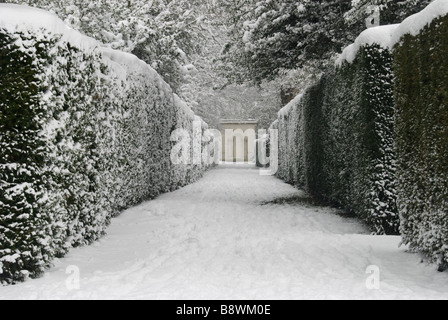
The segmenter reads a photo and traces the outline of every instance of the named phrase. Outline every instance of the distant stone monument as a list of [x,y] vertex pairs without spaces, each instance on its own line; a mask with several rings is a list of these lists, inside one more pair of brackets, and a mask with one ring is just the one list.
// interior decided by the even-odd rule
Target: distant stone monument
[[254,120],[222,120],[220,123],[220,128],[222,135],[222,161],[229,163],[256,163],[256,145],[258,121]]

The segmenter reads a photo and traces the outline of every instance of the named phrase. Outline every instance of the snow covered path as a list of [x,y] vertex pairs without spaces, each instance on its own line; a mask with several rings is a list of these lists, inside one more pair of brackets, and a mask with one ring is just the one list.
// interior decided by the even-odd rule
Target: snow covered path
[[[92,246],[72,250],[66,258],[58,260],[53,268],[42,279],[32,280],[16,286],[0,287],[0,299],[230,299],[448,299],[448,275],[435,272],[435,267],[422,264],[418,255],[406,253],[405,248],[398,248],[400,237],[375,237],[368,235],[364,227],[354,220],[338,216],[333,209],[316,207],[309,203],[303,193],[275,178],[259,176],[256,169],[245,165],[220,167],[209,172],[197,183],[126,211],[112,223],[107,236]],[[372,265],[380,267],[381,290],[368,290],[366,268]],[[66,280],[71,276],[65,273],[68,266],[76,266],[80,272],[80,290],[68,290]]]

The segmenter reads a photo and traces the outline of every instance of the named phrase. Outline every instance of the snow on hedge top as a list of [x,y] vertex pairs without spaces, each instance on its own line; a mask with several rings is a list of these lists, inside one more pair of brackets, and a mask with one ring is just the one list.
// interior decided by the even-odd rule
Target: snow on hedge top
[[92,49],[101,45],[100,43],[93,39],[81,34],[81,33],[69,27],[60,19],[54,14],[41,9],[30,7],[11,4],[0,4],[0,28],[3,28],[12,33],[19,32],[33,31],[38,32],[43,29],[54,34],[62,35],[62,41],[66,41],[81,49]]
[[299,94],[290,102],[283,108],[280,110],[278,114],[279,118],[283,118],[289,115],[290,111],[296,106],[300,103],[303,97],[303,94]]
[[369,45],[377,44],[386,49],[390,49],[392,46],[392,39],[395,32],[398,29],[399,25],[398,24],[394,25],[380,26],[378,27],[370,28],[361,33],[352,45],[348,46],[338,58],[335,65],[340,66],[344,62],[353,63],[358,53],[360,48]]
[[428,25],[434,20],[448,14],[448,0],[435,0],[419,13],[411,16],[398,25],[394,25],[382,26],[368,29],[361,33],[354,43],[346,48],[336,61],[336,65],[339,66],[345,61],[351,64],[355,59],[360,48],[366,45],[377,44],[384,48],[391,49],[399,42],[404,35],[409,34],[414,36],[418,35],[423,28]]
[[425,9],[418,13],[409,17],[400,24],[399,27],[394,34],[392,40],[393,45],[399,42],[404,35],[409,34],[415,36],[419,34],[422,29],[428,25],[434,20],[440,17],[444,16],[448,14],[448,0],[436,0],[427,6]]

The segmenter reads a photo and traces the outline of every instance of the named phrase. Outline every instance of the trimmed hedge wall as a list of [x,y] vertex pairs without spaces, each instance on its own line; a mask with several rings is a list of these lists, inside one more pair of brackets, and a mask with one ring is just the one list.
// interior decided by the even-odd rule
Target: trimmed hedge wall
[[398,189],[398,202],[402,220],[401,229],[405,243],[415,250],[425,254],[431,262],[438,262],[443,270],[448,266],[448,66],[446,62],[448,58],[448,16],[435,20],[421,31],[418,36],[405,35],[395,47],[395,59],[396,89],[395,93],[396,109],[396,133],[398,161],[397,185]]
[[[322,152],[316,154],[324,156],[320,161],[324,179],[320,179],[321,183],[310,189],[311,194],[319,195],[320,190],[326,191],[322,196],[333,202],[340,203],[343,207],[356,214],[366,221],[375,234],[398,234],[399,220],[396,203],[395,176],[395,159],[393,133],[394,127],[393,79],[392,64],[392,56],[390,51],[375,44],[362,47],[352,65],[345,63],[342,67],[325,76],[319,90],[316,94],[323,97],[322,110],[325,124],[320,132]],[[319,123],[315,121],[315,127],[319,129]]]
[[180,127],[193,132],[193,121],[199,120],[172,92],[155,71],[133,56],[100,48],[79,48],[46,31],[24,31],[10,32],[0,28],[0,267],[0,282],[7,284],[38,276],[50,265],[53,258],[62,256],[72,247],[88,244],[102,236],[112,217],[124,209],[165,192],[174,190],[198,179],[206,167],[201,165],[171,165],[170,154],[174,142],[170,141],[171,132]]
[[[446,63],[448,59],[448,6],[445,1],[439,0],[433,2],[422,12],[406,20],[390,34],[391,40],[388,44],[386,34],[378,38],[382,45],[363,44],[352,63],[346,62],[323,76],[319,82],[310,87],[281,111],[274,127],[279,129],[280,144],[279,177],[306,189],[313,196],[343,207],[357,214],[370,225],[374,233],[403,234],[403,243],[415,251],[423,253],[431,263],[438,263],[441,271],[448,269],[448,67]],[[372,34],[361,35],[353,46],[341,58],[351,57],[352,49],[364,41],[372,41]]]
[[280,155],[278,176],[288,182],[304,188],[312,195],[326,202],[342,207],[358,215],[367,222],[375,234],[397,234],[399,229],[399,221],[396,203],[394,179],[395,169],[395,157],[393,147],[393,119],[394,115],[392,57],[390,51],[377,45],[365,45],[359,52],[354,62],[350,64],[346,63],[323,76],[319,82],[308,88],[304,94],[298,97],[279,113],[279,125]]

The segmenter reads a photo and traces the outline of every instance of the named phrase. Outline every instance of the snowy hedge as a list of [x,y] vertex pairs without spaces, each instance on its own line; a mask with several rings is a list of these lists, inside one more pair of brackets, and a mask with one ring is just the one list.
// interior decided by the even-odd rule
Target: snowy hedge
[[446,62],[448,58],[448,2],[436,1],[421,13],[410,18],[403,23],[396,38],[400,40],[395,47],[395,62],[394,67],[396,75],[396,132],[398,163],[397,181],[399,210],[401,214],[404,243],[410,245],[412,249],[424,253],[430,261],[439,263],[443,271],[448,265],[448,66]]
[[279,177],[289,182],[305,188],[309,193],[327,202],[341,206],[358,215],[370,225],[374,233],[397,234],[400,226],[397,212],[394,181],[393,120],[393,88],[392,55],[386,46],[382,46],[381,38],[389,39],[395,26],[366,31],[356,43],[345,51],[337,67],[295,99],[279,113],[280,164],[278,173]]
[[299,95],[284,108],[279,113],[278,121],[275,124],[275,129],[279,129],[279,148],[278,152],[279,156],[279,166],[277,176],[289,183],[296,185],[303,185],[304,173],[303,162],[304,158],[303,153],[303,135],[301,130],[303,127],[302,111],[303,107],[301,94]]
[[426,255],[429,261],[439,263],[441,271],[448,268],[448,68],[448,0],[436,0],[419,13],[410,17],[399,25],[374,28],[367,30],[340,56],[336,69],[328,73],[316,84],[309,88],[281,111],[275,127],[279,129],[280,145],[279,177],[305,188],[313,195],[343,206],[364,218],[376,233],[402,233],[404,244]]
[[340,203],[346,208],[362,217],[376,234],[398,234],[399,220],[396,204],[395,176],[395,161],[393,133],[394,119],[392,55],[388,49],[376,44],[368,44],[361,47],[352,63],[345,63],[333,73],[326,76],[325,84],[326,96],[323,102],[323,114],[326,122],[321,133],[323,158],[321,161],[325,179],[323,185],[318,185],[311,193],[317,193],[321,190],[325,190],[325,196],[334,201]]
[[[197,117],[174,95],[169,87],[152,68],[131,55],[103,48],[96,42],[68,28],[56,17],[43,11],[10,5],[0,5],[0,246],[0,281],[5,285],[40,275],[55,257],[61,257],[72,247],[90,243],[102,236],[112,217],[125,208],[188,184],[199,178],[206,166],[198,165],[173,165],[169,159],[174,142],[170,140],[171,132],[180,127],[192,132]],[[207,126],[202,123],[202,131]]]

